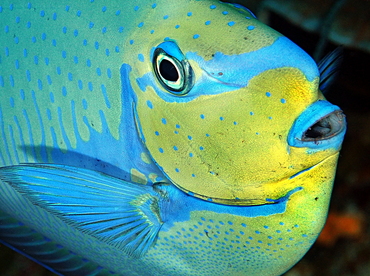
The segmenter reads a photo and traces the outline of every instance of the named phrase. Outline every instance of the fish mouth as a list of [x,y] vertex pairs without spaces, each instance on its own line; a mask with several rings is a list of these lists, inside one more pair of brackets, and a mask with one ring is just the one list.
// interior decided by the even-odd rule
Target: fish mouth
[[301,137],[301,141],[319,141],[329,139],[337,135],[342,132],[345,127],[344,120],[345,122],[345,116],[341,110],[337,110],[330,113],[317,121],[306,130]]
[[338,150],[341,146],[346,130],[346,123],[345,116],[340,108],[324,100],[319,100],[311,105],[299,115],[293,124],[288,136],[288,142],[289,146],[301,148],[304,147],[311,151],[323,150],[331,148]]

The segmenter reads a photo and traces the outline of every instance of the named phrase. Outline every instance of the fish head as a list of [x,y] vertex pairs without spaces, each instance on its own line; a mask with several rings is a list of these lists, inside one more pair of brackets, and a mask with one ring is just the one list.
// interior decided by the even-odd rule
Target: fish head
[[[316,64],[309,55],[284,36],[257,20],[250,11],[238,5],[226,4],[203,1],[190,1],[176,14],[183,14],[175,18],[166,16],[166,7],[154,6],[134,31],[135,41],[129,40],[124,43],[128,49],[123,58],[124,63],[131,65],[129,79],[132,88],[133,110],[138,133],[154,161],[174,185],[193,196],[222,204],[237,205],[258,205],[274,203],[294,189],[312,189],[319,183],[325,183],[325,192],[330,192],[335,173],[337,158],[345,131],[345,119],[340,109],[326,101],[319,89],[320,75]],[[175,3],[171,2],[171,8],[176,9]]]

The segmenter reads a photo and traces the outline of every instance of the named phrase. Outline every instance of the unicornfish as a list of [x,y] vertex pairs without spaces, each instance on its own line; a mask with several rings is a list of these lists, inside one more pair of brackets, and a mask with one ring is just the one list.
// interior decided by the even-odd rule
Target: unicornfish
[[340,108],[328,102],[321,91],[328,89],[337,66],[338,54],[331,54],[318,66],[306,53],[287,38],[257,20],[251,11],[240,5],[208,0],[136,0],[132,1],[84,0],[79,1],[3,0],[0,5],[0,239],[2,243],[40,263],[58,275],[198,275],[280,275],[297,263],[315,241],[325,222],[339,153],[346,128],[345,117]]

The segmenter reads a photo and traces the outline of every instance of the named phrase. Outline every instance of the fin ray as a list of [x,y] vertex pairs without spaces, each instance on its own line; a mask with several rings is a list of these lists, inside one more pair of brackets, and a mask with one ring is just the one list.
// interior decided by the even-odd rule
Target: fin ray
[[99,172],[69,166],[45,164],[27,164],[0,168],[0,179],[9,184],[22,194],[30,199],[32,203],[39,206],[52,213],[79,230],[100,240],[117,247],[130,255],[137,257],[143,256],[154,242],[163,223],[160,212],[162,204],[166,201],[166,197],[155,192],[152,186],[139,185],[115,178]]

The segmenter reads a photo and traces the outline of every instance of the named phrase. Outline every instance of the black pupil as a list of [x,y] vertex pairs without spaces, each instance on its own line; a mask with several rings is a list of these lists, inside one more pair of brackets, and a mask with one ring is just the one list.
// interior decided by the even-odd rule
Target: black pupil
[[179,76],[177,71],[176,68],[173,63],[165,59],[160,62],[159,69],[161,76],[168,81],[176,82],[178,80]]

